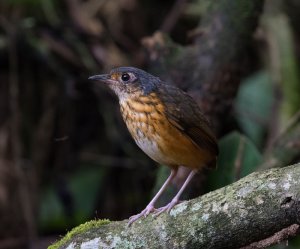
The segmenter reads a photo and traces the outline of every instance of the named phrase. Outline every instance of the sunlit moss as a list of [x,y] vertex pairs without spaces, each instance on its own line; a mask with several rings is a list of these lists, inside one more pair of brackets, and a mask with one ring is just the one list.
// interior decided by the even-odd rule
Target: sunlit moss
[[59,248],[67,242],[75,235],[83,232],[92,228],[99,227],[106,224],[110,223],[111,222],[107,219],[103,219],[99,220],[92,220],[82,224],[74,228],[70,231],[60,240],[53,244],[48,247],[48,249],[57,249]]

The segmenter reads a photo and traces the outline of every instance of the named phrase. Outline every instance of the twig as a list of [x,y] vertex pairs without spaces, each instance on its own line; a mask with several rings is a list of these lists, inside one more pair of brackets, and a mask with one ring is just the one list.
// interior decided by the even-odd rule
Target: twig
[[280,131],[277,129],[279,129],[279,125],[277,121],[279,120],[279,113],[280,105],[282,102],[282,95],[279,90],[278,88],[279,87],[274,84],[274,91],[273,89],[274,99],[272,105],[271,113],[267,127],[269,128],[268,137],[267,137],[265,145],[264,154],[268,154],[271,150],[273,145],[275,144],[277,138],[278,138]]
[[235,173],[235,178],[236,180],[240,179],[241,173],[241,167],[244,153],[245,145],[245,138],[242,136],[239,142],[238,148],[237,155],[236,159],[234,163]]
[[292,118],[288,120],[287,125],[280,130],[278,136],[275,138],[273,143],[275,143],[281,140],[283,136],[289,132],[292,128],[299,124],[300,118],[300,109]]
[[184,8],[186,4],[186,0],[177,0],[175,4],[173,6],[170,12],[165,19],[162,25],[161,26],[160,30],[164,32],[169,33],[174,27]]
[[265,153],[265,157],[264,162],[260,165],[258,169],[261,170],[270,168],[275,167],[281,167],[285,165],[289,164],[297,159],[299,155],[299,150],[298,148],[300,135],[299,137],[300,122],[299,124],[300,116],[300,110],[288,121],[287,125],[283,129],[273,141],[270,149]]
[[52,35],[47,32],[42,32],[41,35],[42,38],[44,43],[45,44],[49,47],[48,48],[61,57],[65,60],[70,64],[75,65],[73,66],[78,67],[82,68],[84,66],[81,60],[64,41],[62,41],[55,39]]
[[294,237],[299,234],[300,234],[300,227],[298,224],[294,224],[284,229],[283,229],[272,236],[268,238],[262,240],[258,242],[255,242],[247,246],[240,248],[241,249],[260,249],[269,247],[269,246],[277,244],[286,240],[290,238]]

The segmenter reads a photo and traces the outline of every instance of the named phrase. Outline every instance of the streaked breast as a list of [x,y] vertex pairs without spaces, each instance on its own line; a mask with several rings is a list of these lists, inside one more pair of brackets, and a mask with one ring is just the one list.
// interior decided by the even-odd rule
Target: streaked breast
[[150,157],[154,160],[161,163],[164,159],[164,156],[160,147],[160,141],[161,139],[159,131],[165,122],[163,114],[163,107],[160,102],[150,95],[151,96],[144,96],[134,99],[128,99],[120,103],[121,112],[128,129],[135,141],[138,146]]

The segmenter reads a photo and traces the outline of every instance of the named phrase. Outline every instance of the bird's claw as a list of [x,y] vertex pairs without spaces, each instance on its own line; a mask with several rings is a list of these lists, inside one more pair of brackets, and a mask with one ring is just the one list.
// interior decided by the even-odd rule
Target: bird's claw
[[150,205],[151,206],[147,206],[141,213],[134,215],[129,218],[128,227],[134,222],[141,218],[143,215],[145,219],[150,213],[155,212],[156,212],[156,208],[155,210],[154,206]]
[[181,202],[182,201],[180,201],[173,199],[172,201],[165,206],[158,209],[156,211],[154,215],[154,217],[157,217],[164,212],[170,213],[171,209],[177,204]]
[[133,223],[139,219],[143,216],[145,219],[150,213],[154,213],[153,217],[157,217],[158,216],[162,213],[165,212],[170,213],[171,209],[177,204],[181,202],[181,201],[174,199],[170,202],[170,203],[165,206],[158,209],[155,209],[153,205],[148,205],[141,213],[134,215],[129,218],[128,227]]

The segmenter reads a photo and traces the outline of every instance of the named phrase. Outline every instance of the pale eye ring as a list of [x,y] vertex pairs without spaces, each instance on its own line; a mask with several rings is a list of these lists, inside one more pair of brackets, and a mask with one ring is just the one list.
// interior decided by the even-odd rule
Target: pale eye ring
[[130,79],[130,75],[127,73],[123,73],[121,77],[122,81],[124,82],[128,82]]

